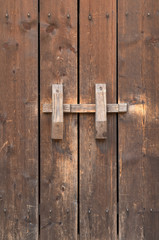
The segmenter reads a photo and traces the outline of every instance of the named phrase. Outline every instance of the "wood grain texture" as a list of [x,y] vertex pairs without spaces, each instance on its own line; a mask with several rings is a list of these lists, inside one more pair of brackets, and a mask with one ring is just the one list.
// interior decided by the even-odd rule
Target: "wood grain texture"
[[[96,105],[94,104],[65,104],[64,103],[63,108],[64,113],[95,113],[96,111]],[[107,113],[126,113],[128,110],[128,104],[124,103],[119,103],[121,104],[107,104]],[[52,104],[46,103],[44,103],[42,107],[43,114],[44,113],[52,113]]]
[[95,87],[95,97],[96,105],[95,122],[95,131],[96,139],[106,139],[107,137],[107,109],[106,92],[106,84],[96,84]]
[[[38,238],[38,79],[37,81],[38,73],[38,48],[37,40],[38,32],[37,26],[38,24],[37,16],[38,17],[37,0],[19,1],[7,1],[0,1],[0,79],[0,240],[37,240]],[[27,17],[28,11],[30,14],[30,18]]]
[[139,1],[121,0],[119,2],[119,67],[119,102],[129,102],[129,109],[128,113],[119,117],[119,164],[120,168],[119,173],[120,184],[119,188],[120,192],[120,206],[119,210],[120,218],[120,228],[119,239],[122,240],[159,240],[159,230],[158,226],[159,222],[159,133],[159,109],[158,105],[159,99],[159,30],[159,1],[143,0]]
[[[116,214],[117,216],[116,207],[116,116],[112,114],[108,115],[108,132],[107,134],[109,141],[95,139],[95,114],[80,114],[80,208],[80,239],[83,240],[114,240],[117,238],[116,233]],[[107,99],[108,103],[116,103],[116,1],[109,1],[101,0],[97,1],[93,0],[81,0],[80,3],[80,104],[95,104],[95,84],[102,83],[107,85]]]
[[63,85],[61,84],[53,84],[52,87],[52,121],[51,138],[54,139],[63,139]]
[[[51,140],[50,130],[51,128],[51,115],[45,114],[41,111],[41,236],[40,234],[41,240],[47,239],[48,240],[76,240],[77,238],[77,153],[77,115],[68,114],[64,118],[64,129],[63,140]],[[41,110],[44,103],[51,103],[51,88],[52,84],[63,84],[64,90],[64,102],[67,104],[77,104],[77,2],[70,0],[63,1],[55,0],[40,0],[40,17],[41,67]]]

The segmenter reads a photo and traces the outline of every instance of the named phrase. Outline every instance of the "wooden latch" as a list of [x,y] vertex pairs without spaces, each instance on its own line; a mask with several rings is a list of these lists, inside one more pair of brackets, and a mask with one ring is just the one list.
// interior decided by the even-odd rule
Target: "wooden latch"
[[107,114],[110,113],[124,113],[128,111],[128,107],[127,103],[113,104],[107,104],[106,84],[96,84],[95,87],[95,98],[96,104],[63,104],[63,85],[61,84],[53,84],[52,87],[52,104],[43,104],[43,112],[46,113],[52,113],[52,123],[51,138],[54,139],[63,139],[63,121],[64,117],[63,114],[66,113],[95,113],[95,119],[96,139],[106,139],[107,137]]

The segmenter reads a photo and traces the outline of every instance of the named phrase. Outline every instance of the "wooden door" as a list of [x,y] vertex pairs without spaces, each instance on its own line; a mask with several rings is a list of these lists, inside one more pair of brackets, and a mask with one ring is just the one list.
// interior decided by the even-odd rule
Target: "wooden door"
[[[75,0],[51,0],[1,1],[0,19],[0,122],[0,240],[133,240],[159,240],[159,133],[159,110],[158,106],[159,94],[159,73],[158,69],[159,59],[159,2],[150,0],[111,0]],[[115,104],[116,110],[107,113],[107,139],[96,139],[96,84],[106,84],[106,104]],[[128,111],[124,113],[119,113],[118,104],[128,103]],[[57,111],[54,119],[54,108],[62,102],[62,107]],[[53,133],[56,127],[61,130]],[[54,87],[56,88],[54,99]]]

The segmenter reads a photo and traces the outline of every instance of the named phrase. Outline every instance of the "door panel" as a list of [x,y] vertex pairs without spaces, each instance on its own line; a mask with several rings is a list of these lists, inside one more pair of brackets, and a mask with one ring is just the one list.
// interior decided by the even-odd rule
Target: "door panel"
[[52,95],[52,84],[63,84],[64,88],[64,104],[77,103],[77,2],[69,0],[63,1],[40,0],[40,47],[41,45],[40,54],[41,91],[41,121],[41,163],[40,167],[41,171],[41,196],[41,239],[53,240],[51,239],[66,240],[77,239],[77,183],[77,168],[78,164],[77,153],[78,149],[77,128],[77,114],[64,114],[64,135],[63,140],[51,140],[51,114],[43,114],[42,109],[43,103],[51,103]]
[[136,239],[152,239],[156,240],[159,239],[159,232],[158,228],[159,218],[159,136],[159,119],[158,121],[159,111],[158,105],[159,99],[159,70],[158,66],[159,53],[158,46],[159,32],[158,28],[159,22],[159,1],[120,0],[119,3],[119,87],[119,102],[125,102],[129,103],[129,110],[127,114],[119,116],[119,176],[120,182],[119,186],[120,218],[120,231],[119,240]]
[[[80,114],[80,160],[79,164],[80,172],[80,201],[79,205],[80,213],[80,239],[98,239],[102,240],[107,239],[116,239],[117,230],[116,226],[117,222],[117,216],[116,177],[116,115],[108,114],[108,133],[107,140],[95,140],[95,114]],[[80,55],[80,75],[79,79],[80,91],[80,103],[95,103],[95,83],[107,83],[107,103],[116,103],[116,1],[106,1],[102,0],[98,1],[80,0]]]
[[0,71],[1,74],[0,79],[0,217],[0,239],[13,240],[29,239],[33,240],[38,239],[38,77],[38,46],[37,42],[38,36],[38,16],[37,1],[33,0],[23,1],[17,0],[15,5],[15,1],[9,1],[0,1],[1,5],[0,10]]

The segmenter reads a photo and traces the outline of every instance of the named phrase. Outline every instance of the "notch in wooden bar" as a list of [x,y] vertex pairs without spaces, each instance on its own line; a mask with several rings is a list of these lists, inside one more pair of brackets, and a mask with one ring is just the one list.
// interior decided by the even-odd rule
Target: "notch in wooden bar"
[[106,139],[107,137],[107,108],[106,91],[106,84],[96,84],[95,87],[95,92],[96,106],[95,121],[96,135],[96,139]]
[[51,137],[52,139],[56,139],[58,140],[63,139],[63,85],[61,84],[53,84],[52,87],[52,124]]

